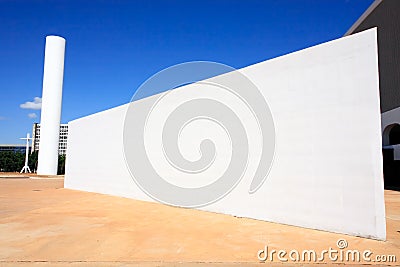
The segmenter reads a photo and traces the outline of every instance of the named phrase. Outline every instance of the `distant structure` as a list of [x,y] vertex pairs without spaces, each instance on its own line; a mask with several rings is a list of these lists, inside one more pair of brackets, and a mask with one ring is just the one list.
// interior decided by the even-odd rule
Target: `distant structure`
[[26,149],[26,145],[18,144],[0,144],[0,152],[10,152],[25,153]]
[[[58,154],[61,155],[65,155],[67,150],[68,127],[68,124],[60,124],[58,150]],[[41,139],[40,133],[41,129],[41,125],[38,123],[34,123],[32,129],[32,147],[31,152],[39,151],[40,137]]]
[[41,122],[41,140],[39,145],[38,166],[37,173],[40,175],[57,175],[58,160],[59,134],[61,112],[63,79],[64,69],[65,39],[58,36],[47,36],[46,41],[44,66],[42,99]]

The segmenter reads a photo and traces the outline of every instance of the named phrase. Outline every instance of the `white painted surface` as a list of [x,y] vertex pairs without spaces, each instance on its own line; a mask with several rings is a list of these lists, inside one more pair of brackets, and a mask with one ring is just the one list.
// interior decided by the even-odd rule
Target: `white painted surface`
[[41,175],[57,175],[58,157],[59,130],[61,114],[62,92],[64,68],[65,40],[64,38],[57,36],[47,36],[46,41],[45,56],[44,69],[43,84],[42,101],[41,120],[40,139],[38,161],[38,168],[37,173]]
[[382,134],[383,146],[389,148],[389,147],[393,149],[393,159],[396,160],[400,160],[400,145],[398,144],[394,145],[390,145],[389,139],[389,135],[392,128],[396,125],[400,125],[400,108],[396,108],[389,111],[382,113],[381,118],[381,130]]
[[[276,135],[276,148],[274,162],[267,180],[255,194],[248,192],[258,158],[256,137],[250,145],[250,156],[249,165],[242,180],[227,196],[212,204],[201,208],[205,210],[335,232],[379,239],[386,239],[381,146],[376,30],[373,29],[247,67],[241,70],[259,89],[269,105],[274,119]],[[122,139],[124,118],[128,105],[124,105],[70,122],[65,183],[66,188],[102,193],[150,201],[154,201],[140,190],[131,177],[124,160]],[[182,140],[182,153],[188,157],[195,157],[189,144]],[[199,94],[195,84],[176,89],[186,93]],[[102,134],[95,136],[86,134],[94,131]],[[153,96],[139,101],[149,101]],[[247,129],[252,129],[251,122]]]
[[400,107],[399,107],[386,112],[382,113],[381,117],[382,119],[382,126],[381,124],[382,133],[386,128],[387,126],[395,124],[400,124]]
[[389,137],[388,135],[390,131],[393,126],[399,124],[400,126],[400,107],[399,107],[386,112],[382,113],[381,118],[382,123],[381,125],[381,129],[383,136],[383,145],[385,146],[389,145]]

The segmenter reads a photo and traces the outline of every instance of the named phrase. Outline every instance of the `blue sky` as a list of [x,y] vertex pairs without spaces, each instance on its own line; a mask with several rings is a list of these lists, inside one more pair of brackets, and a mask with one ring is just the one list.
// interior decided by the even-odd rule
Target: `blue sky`
[[341,37],[374,0],[257,0],[145,1],[53,0],[0,0],[0,89],[2,101],[0,107],[0,144],[24,142],[18,139],[31,131],[32,123],[40,121],[40,110],[24,109],[19,106],[28,101],[34,102],[35,97],[41,97],[44,54],[45,36],[53,34],[66,38],[66,51],[63,96],[62,123],[128,102],[137,88],[149,77],[159,71],[174,64],[197,60],[215,61],[239,68]]

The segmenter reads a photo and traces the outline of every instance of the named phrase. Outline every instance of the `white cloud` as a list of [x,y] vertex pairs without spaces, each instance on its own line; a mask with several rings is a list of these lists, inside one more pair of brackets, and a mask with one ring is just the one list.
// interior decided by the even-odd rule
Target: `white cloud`
[[29,112],[28,117],[33,119],[37,118],[37,117],[36,113],[30,113]]
[[20,108],[25,109],[40,110],[42,105],[42,98],[38,97],[34,97],[34,102],[28,101],[22,104],[20,104]]
[[0,116],[0,121],[5,120],[6,120],[6,117]]

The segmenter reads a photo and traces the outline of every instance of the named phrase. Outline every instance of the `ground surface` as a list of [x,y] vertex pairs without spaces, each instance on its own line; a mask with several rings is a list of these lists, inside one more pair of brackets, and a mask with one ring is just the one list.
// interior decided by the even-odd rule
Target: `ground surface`
[[[338,239],[345,239],[348,243],[347,249],[370,250],[374,253],[370,257],[373,261],[376,255],[396,255],[396,263],[379,263],[383,265],[400,265],[400,192],[385,190],[387,221],[387,242],[331,233],[207,212],[172,207],[124,198],[64,189],[62,178],[18,178],[3,174],[4,178],[0,178],[0,266],[67,266],[192,266],[204,263],[220,266],[258,265],[257,252],[267,245],[269,250],[285,250],[289,253],[293,249],[300,251],[314,249],[318,254],[328,248],[338,249],[336,243]],[[295,263],[290,260],[286,264],[279,261],[275,254],[274,265],[279,266],[304,266],[306,262]],[[378,262],[355,262],[338,261],[334,264],[375,264]],[[333,265],[327,255],[322,263]],[[271,266],[269,257],[266,262]]]

